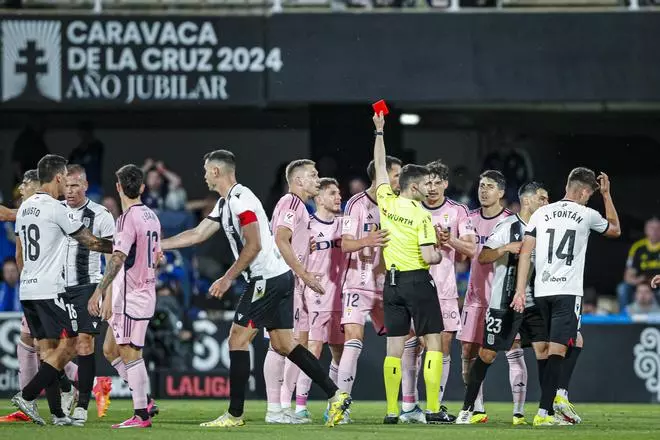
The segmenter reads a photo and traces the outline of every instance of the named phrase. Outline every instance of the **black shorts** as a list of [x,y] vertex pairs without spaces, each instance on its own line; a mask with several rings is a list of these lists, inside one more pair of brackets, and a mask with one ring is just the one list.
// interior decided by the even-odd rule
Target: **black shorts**
[[77,336],[77,320],[73,317],[75,310],[72,305],[68,304],[64,298],[61,297],[57,299],[39,300],[22,300],[21,302],[26,320],[32,336],[37,339],[64,339]]
[[536,302],[541,312],[547,328],[549,342],[552,342],[567,346],[571,346],[575,344],[580,326],[582,307],[582,297],[574,295],[557,295],[551,296],[536,298]]
[[412,320],[417,337],[429,334],[441,333],[443,329],[443,320],[436,288],[430,273],[426,270],[414,270],[416,271],[396,272],[396,286],[390,286],[390,274],[386,274],[386,279],[383,296],[385,323],[387,331],[387,336],[394,337],[406,336],[410,333]]
[[510,308],[505,310],[495,309],[490,309],[487,311],[484,335],[483,347],[490,350],[497,351],[506,351],[510,349],[519,333],[523,345],[527,346],[534,342],[543,342],[547,341],[547,335],[544,321],[537,306],[525,309],[524,313],[519,313]]
[[88,311],[88,301],[95,291],[97,284],[87,284],[81,286],[71,287],[67,287],[64,297],[68,303],[72,304],[77,315],[78,332],[93,335],[100,335],[101,321],[100,317],[92,317]]
[[293,299],[294,281],[293,272],[289,271],[281,275],[266,280],[262,279],[252,279],[240,299],[233,322],[244,327],[264,328],[268,330],[293,329]]

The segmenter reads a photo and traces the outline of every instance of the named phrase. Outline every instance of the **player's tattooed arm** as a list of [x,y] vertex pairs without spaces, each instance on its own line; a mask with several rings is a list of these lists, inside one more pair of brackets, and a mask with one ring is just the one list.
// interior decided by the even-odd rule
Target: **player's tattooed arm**
[[87,247],[89,249],[93,251],[104,253],[108,253],[112,252],[113,248],[113,244],[112,240],[105,239],[94,236],[91,231],[87,228],[82,228],[81,230],[73,234],[72,237],[80,243]]
[[216,221],[207,218],[202,220],[197,227],[185,231],[172,237],[162,240],[161,247],[164,250],[168,250],[182,248],[192,246],[204,242],[220,229],[220,223]]
[[127,256],[123,253],[119,251],[115,251],[112,255],[106,266],[104,277],[98,285],[97,290],[101,291],[102,296],[105,297],[105,293],[108,288],[112,283],[118,273],[123,266]]

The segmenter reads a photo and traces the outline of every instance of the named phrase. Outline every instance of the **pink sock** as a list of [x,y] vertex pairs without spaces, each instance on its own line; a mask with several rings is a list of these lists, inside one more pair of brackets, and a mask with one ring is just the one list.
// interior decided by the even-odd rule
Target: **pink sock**
[[302,410],[306,408],[308,398],[309,390],[311,389],[312,381],[305,373],[301,373],[298,378],[296,386],[296,411]]
[[268,406],[275,405],[278,409],[280,406],[280,397],[283,378],[283,374],[285,361],[285,357],[282,356],[269,347],[264,363],[264,375],[267,397]]
[[512,412],[515,414],[524,414],[524,406],[526,398],[526,386],[528,378],[527,369],[524,358],[524,352],[522,348],[506,351],[506,355],[509,365],[509,375],[513,398],[514,407]]
[[124,363],[120,357],[119,357],[112,361],[111,366],[117,371],[119,375],[124,381],[128,383],[128,378],[125,364]]
[[19,369],[18,373],[19,379],[19,385],[21,390],[31,381],[38,372],[40,363],[36,349],[23,343],[20,339],[17,348],[17,356],[19,363]]
[[67,377],[71,382],[74,382],[78,380],[78,365],[72,362],[68,362],[64,367],[64,370]]
[[143,359],[139,359],[126,364],[126,372],[128,379],[129,388],[131,389],[133,399],[134,409],[146,409],[148,404],[147,399],[149,380],[145,364]]
[[401,381],[402,392],[403,410],[408,411],[412,410],[417,402],[416,398],[417,380],[418,373],[417,364],[417,354],[418,342],[416,337],[413,337],[405,342],[405,346],[401,360],[402,383]]
[[439,397],[440,402],[442,405],[445,390],[449,374],[451,362],[451,357],[448,353],[446,356],[443,356],[443,367],[441,381],[441,385]]
[[358,362],[358,359],[362,350],[362,342],[356,339],[352,339],[345,342],[342,356],[338,368],[337,387],[342,391],[350,394],[355,380]]
[[329,371],[329,376],[333,383],[337,384],[338,380],[338,367],[339,369],[338,363],[337,365],[333,359],[331,363]]
[[283,377],[283,381],[281,389],[280,400],[282,408],[288,408],[291,406],[291,402],[292,396],[296,386],[297,381],[301,371],[295,364],[286,358],[285,363]]

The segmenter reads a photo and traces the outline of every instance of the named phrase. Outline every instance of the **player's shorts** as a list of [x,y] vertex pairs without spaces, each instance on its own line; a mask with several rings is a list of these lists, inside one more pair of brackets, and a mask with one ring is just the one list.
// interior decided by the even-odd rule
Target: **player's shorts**
[[367,316],[371,317],[372,324],[379,336],[385,335],[387,332],[385,326],[383,302],[382,294],[377,292],[357,291],[350,290],[342,293],[342,310],[341,323],[342,327],[347,324],[356,324],[364,326],[366,322]]
[[555,296],[537,297],[535,300],[543,317],[547,329],[549,342],[552,342],[568,346],[572,346],[576,341],[581,322],[582,302],[582,297],[574,295],[553,295]]
[[93,335],[97,335],[100,333],[101,321],[100,317],[92,317],[88,311],[88,301],[95,291],[97,284],[86,284],[86,285],[71,287],[67,287],[65,295],[67,302],[73,305],[77,314],[78,326],[78,332]]
[[21,318],[21,330],[20,328],[21,333],[28,334],[26,335],[31,335],[31,332],[27,323],[27,321],[24,314],[23,315]]
[[32,336],[38,340],[45,339],[65,339],[77,336],[78,323],[74,316],[72,316],[75,311],[71,305],[66,303],[65,299],[61,297],[57,299],[37,300],[27,300],[21,301],[26,321]]
[[443,299],[439,298],[439,302],[442,313],[444,332],[456,332],[460,331],[461,327],[461,315],[459,309],[458,302],[458,298],[447,299]]
[[395,276],[396,280],[396,286],[390,286],[389,274],[385,285],[383,299],[385,315],[385,324],[388,336],[399,337],[409,335],[411,328],[411,318],[417,336],[423,336],[429,334],[441,333],[443,329],[442,315],[436,289],[431,276],[428,270],[413,270],[415,271],[397,272]]
[[485,333],[483,343],[484,348],[495,351],[505,351],[510,350],[515,340],[519,338],[526,344],[530,344],[534,342],[545,342],[547,339],[547,335],[544,322],[537,307],[533,307],[530,309],[526,309],[524,313],[519,313],[510,308],[505,310],[495,309],[489,309],[486,316],[485,327]]
[[245,291],[239,300],[233,323],[244,327],[264,328],[268,330],[293,329],[293,318],[294,276],[290,270],[283,274],[269,279],[252,278]]
[[338,311],[310,311],[309,316],[310,317],[309,321],[310,325],[309,336],[309,341],[318,341],[335,345],[344,344],[344,336],[341,327],[341,320],[342,312]]
[[112,329],[115,340],[118,345],[130,345],[138,349],[142,349],[144,347],[145,339],[150,320],[151,319],[134,319],[124,314],[114,312],[109,322],[109,327]]
[[305,298],[302,289],[296,288],[294,291],[293,299],[294,321],[293,323],[294,333],[303,332],[310,332],[309,315]]
[[461,328],[457,335],[457,339],[463,342],[470,343],[482,344],[484,339],[484,332],[487,309],[486,307],[476,306],[464,306],[461,317]]

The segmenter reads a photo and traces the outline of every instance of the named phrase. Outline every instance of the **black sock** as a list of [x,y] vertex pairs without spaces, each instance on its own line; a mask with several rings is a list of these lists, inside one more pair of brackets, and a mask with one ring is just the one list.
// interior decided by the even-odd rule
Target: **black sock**
[[569,384],[577,362],[579,356],[583,348],[573,346],[575,347],[569,347],[566,356],[562,365],[562,369],[559,378],[558,384],[558,388],[568,390]]
[[22,393],[23,398],[28,401],[34,401],[44,389],[53,382],[58,384],[57,380],[59,375],[58,371],[48,363],[42,362],[39,370],[33,379],[23,388]]
[[142,409],[136,409],[134,410],[134,414],[139,417],[144,421],[148,420],[149,419],[149,415],[145,407]]
[[79,397],[77,406],[86,409],[88,409],[90,399],[93,386],[94,379],[96,372],[95,355],[93,354],[83,356],[78,356],[78,367]]
[[477,358],[473,365],[470,369],[468,377],[468,382],[464,401],[463,410],[474,411],[474,404],[481,386],[485,377],[490,364],[485,363],[479,356]]
[[245,399],[245,391],[249,380],[250,372],[250,356],[249,351],[230,351],[230,403],[228,412],[235,417],[243,416]]
[[62,408],[61,401],[60,385],[59,385],[58,381],[53,381],[50,385],[46,386],[45,391],[49,407],[51,414],[61,418],[65,416]]
[[297,345],[288,355],[288,359],[292,362],[315,383],[321,387],[328,397],[328,399],[332,398],[335,394],[338,388],[323,369],[318,359],[310,352],[301,345]]
[[59,387],[61,391],[67,393],[71,391],[72,385],[64,370],[62,370],[59,374],[58,379],[59,383]]
[[540,409],[547,410],[549,414],[553,414],[553,403],[557,388],[557,385],[561,371],[563,361],[563,357],[558,355],[551,355],[548,359],[546,368],[545,370],[540,403]]
[[542,390],[543,385],[543,381],[546,368],[548,360],[546,359],[539,359],[541,360],[537,360],[538,370],[539,379],[539,383]]

